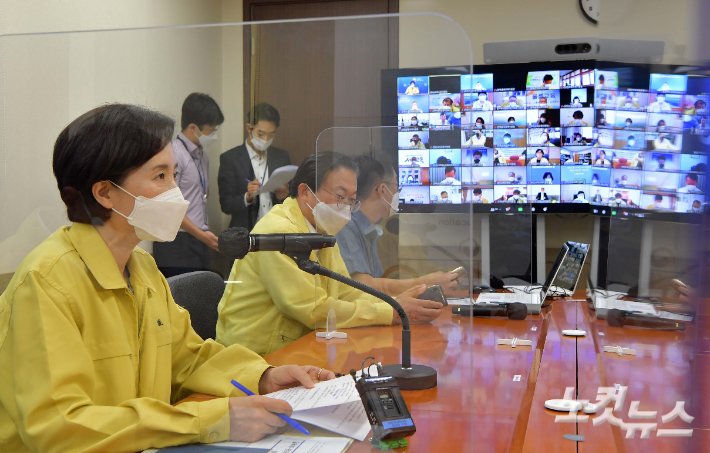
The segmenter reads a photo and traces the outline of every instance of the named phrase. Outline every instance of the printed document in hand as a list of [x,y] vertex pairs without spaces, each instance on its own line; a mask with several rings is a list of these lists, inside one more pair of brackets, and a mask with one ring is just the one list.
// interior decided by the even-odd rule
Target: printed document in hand
[[256,193],[256,195],[264,193],[272,192],[277,189],[284,188],[284,184],[288,183],[294,176],[298,168],[296,165],[287,165],[276,169],[271,173],[268,180]]
[[310,389],[301,386],[272,393],[264,396],[286,401],[293,407],[292,419],[303,421],[330,431],[362,441],[370,431],[370,425],[368,420],[354,381],[351,376],[347,375],[332,380],[316,383],[314,388]]

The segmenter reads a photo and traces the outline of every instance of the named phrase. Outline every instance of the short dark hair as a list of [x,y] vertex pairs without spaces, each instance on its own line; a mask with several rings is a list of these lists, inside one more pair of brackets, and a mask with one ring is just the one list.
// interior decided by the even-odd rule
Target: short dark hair
[[473,191],[474,194],[482,194],[482,190],[479,188],[474,188]]
[[551,179],[555,180],[554,179],[554,178],[551,172],[545,172],[543,176],[543,180],[544,179],[549,175]]
[[573,113],[573,118],[577,118],[582,119],[584,116],[582,111],[578,110]]
[[56,140],[53,153],[53,170],[58,186],[61,198],[67,207],[67,214],[70,221],[84,223],[100,223],[110,218],[111,210],[105,208],[97,202],[92,193],[92,188],[95,183],[108,180],[121,185],[130,172],[144,164],[166,147],[170,143],[174,130],[174,121],[163,114],[139,106],[124,104],[109,104],[94,109],[80,116],[65,127]]
[[513,194],[519,194],[517,195],[521,194],[521,193],[519,189],[515,189],[513,192]]
[[503,135],[505,136],[503,137],[511,137],[512,138],[511,134],[507,133]]
[[330,172],[342,168],[349,169],[358,174],[358,165],[349,157],[338,153],[327,151],[310,154],[301,164],[298,168],[294,177],[289,184],[289,196],[293,198],[297,198],[300,184],[305,183],[315,193],[317,189],[327,177]]
[[687,178],[692,180],[696,182],[698,182],[698,175],[693,173],[688,173],[686,177]]
[[451,171],[455,171],[455,167],[451,166],[446,166],[445,169],[445,174],[451,172]]
[[605,79],[604,75],[602,74],[600,74],[599,77],[599,81],[604,81]]
[[535,155],[538,151],[543,153],[544,156],[544,151],[542,149],[538,149],[535,151]]
[[627,141],[633,139],[634,139],[636,138],[632,135],[630,135],[627,137]]
[[663,197],[662,195],[655,195],[655,200],[658,201],[662,201]]
[[511,116],[511,117],[508,118],[508,121],[512,120],[511,119],[515,121],[515,118]]
[[358,168],[357,187],[357,198],[362,199],[367,198],[375,187],[384,181],[386,175],[391,174],[396,175],[395,171],[392,165],[388,163],[384,163],[365,154],[356,157],[354,161]]
[[482,152],[480,150],[476,150],[475,152],[474,150],[473,156],[475,156],[477,154],[481,156],[482,158]]
[[480,118],[482,124],[485,124],[485,120],[481,117],[479,117],[476,119],[476,123]]
[[439,165],[445,165],[451,163],[450,159],[449,159],[444,156],[439,156],[437,159],[436,164]]
[[214,126],[221,125],[224,121],[224,117],[220,108],[215,100],[207,94],[199,93],[192,93],[183,101],[181,116],[181,129],[184,130],[191,124],[195,124],[201,130],[205,125]]
[[252,126],[256,125],[260,121],[265,121],[273,123],[278,128],[280,125],[280,115],[276,108],[267,103],[261,103],[253,107],[252,111],[247,114],[247,120]]
[[553,80],[553,76],[549,74],[547,74],[543,77],[543,81],[545,82],[547,81],[551,81]]
[[448,193],[446,191],[442,191],[440,195],[442,195],[446,194],[448,197]]
[[622,194],[620,193],[616,193],[615,196],[615,198],[621,198],[622,196]]

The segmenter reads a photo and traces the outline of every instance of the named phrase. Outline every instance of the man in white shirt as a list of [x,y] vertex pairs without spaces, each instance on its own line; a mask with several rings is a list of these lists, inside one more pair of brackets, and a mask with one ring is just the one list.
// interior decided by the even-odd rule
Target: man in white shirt
[[677,193],[702,193],[702,190],[697,187],[699,180],[698,175],[694,173],[687,173],[685,181],[685,186],[678,189]]
[[280,116],[277,110],[271,105],[263,103],[258,105],[249,113],[246,127],[247,137],[244,144],[227,151],[220,156],[220,166],[218,180],[221,208],[224,213],[233,215],[229,227],[243,227],[250,231],[258,221],[268,213],[273,205],[281,203],[288,196],[288,189],[284,187],[269,193],[256,194],[260,187],[266,183],[274,169],[290,164],[290,158],[287,151],[271,146],[280,123]]
[[455,171],[455,167],[451,166],[447,166],[446,168],[445,166],[445,178],[439,183],[442,185],[461,185],[461,181],[458,180],[454,177],[456,176]]
[[487,100],[487,93],[478,93],[478,100],[472,104],[472,110],[477,110],[490,111],[494,109],[491,102]]
[[648,112],[652,113],[667,112],[672,112],[672,107],[666,100],[666,95],[662,93],[658,93],[655,102],[651,103],[648,108]]

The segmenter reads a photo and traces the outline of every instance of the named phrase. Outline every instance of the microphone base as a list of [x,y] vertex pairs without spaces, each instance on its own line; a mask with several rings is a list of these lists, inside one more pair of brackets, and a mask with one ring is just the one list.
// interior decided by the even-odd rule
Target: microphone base
[[437,371],[433,368],[428,366],[412,364],[410,369],[402,368],[402,364],[387,365],[382,367],[385,374],[393,376],[396,380],[397,384],[401,390],[419,390],[432,388],[437,386]]

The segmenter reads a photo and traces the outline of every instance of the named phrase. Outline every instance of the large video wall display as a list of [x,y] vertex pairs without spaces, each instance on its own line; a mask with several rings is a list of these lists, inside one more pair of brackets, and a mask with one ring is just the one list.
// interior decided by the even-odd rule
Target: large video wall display
[[397,78],[398,160],[401,204],[464,204],[468,203],[522,205],[580,203],[599,206],[683,213],[701,212],[707,189],[707,146],[710,142],[707,105],[710,99],[710,85],[707,78],[670,74],[650,74],[642,87],[619,87],[618,72],[595,69],[532,71],[518,86],[498,86],[493,74],[406,76]]

